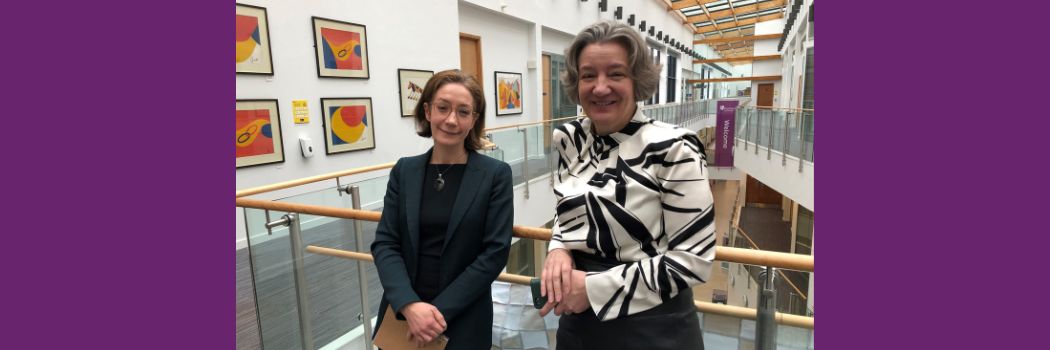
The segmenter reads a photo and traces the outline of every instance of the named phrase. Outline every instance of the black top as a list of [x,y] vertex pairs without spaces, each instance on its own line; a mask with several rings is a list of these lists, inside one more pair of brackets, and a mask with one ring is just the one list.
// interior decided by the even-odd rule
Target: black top
[[[429,164],[426,168],[420,210],[420,244],[418,266],[414,290],[423,302],[430,302],[440,293],[439,280],[441,261],[441,255],[453,206],[456,199],[465,169],[465,164]],[[440,172],[444,181],[444,186],[438,192],[436,184]]]

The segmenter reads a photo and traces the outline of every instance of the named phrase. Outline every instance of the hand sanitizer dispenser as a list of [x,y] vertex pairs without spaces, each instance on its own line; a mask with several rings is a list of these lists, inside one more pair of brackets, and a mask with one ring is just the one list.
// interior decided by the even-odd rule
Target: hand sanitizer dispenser
[[309,137],[299,136],[299,141],[301,148],[302,153],[304,158],[308,158],[312,157],[314,153],[314,149],[312,141]]

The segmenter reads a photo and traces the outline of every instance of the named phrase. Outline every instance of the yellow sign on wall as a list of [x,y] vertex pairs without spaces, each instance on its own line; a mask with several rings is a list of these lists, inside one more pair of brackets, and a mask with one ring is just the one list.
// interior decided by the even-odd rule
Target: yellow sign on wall
[[294,120],[296,124],[305,124],[309,122],[309,117],[308,113],[307,100],[292,100],[293,110],[293,114]]

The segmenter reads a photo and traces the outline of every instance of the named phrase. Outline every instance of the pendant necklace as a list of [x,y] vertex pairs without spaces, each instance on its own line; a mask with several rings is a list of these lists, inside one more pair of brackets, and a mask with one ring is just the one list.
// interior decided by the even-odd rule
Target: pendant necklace
[[438,176],[435,182],[435,186],[434,186],[436,191],[441,192],[443,189],[445,184],[445,180],[443,178],[443,173],[445,173],[449,170],[450,170],[453,165],[451,164],[444,170],[446,171],[441,171],[435,164],[435,170],[437,171],[438,175]]
[[448,172],[455,164],[454,162],[453,164],[449,164],[447,168],[443,171],[439,169],[439,167],[435,164],[435,170],[437,173],[437,178],[434,187],[437,192],[441,192],[445,185],[445,181],[443,178],[443,174]]

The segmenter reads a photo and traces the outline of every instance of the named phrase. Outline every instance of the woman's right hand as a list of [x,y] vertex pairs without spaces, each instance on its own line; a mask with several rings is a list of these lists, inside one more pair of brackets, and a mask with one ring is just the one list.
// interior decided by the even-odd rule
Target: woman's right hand
[[423,302],[413,302],[403,307],[401,312],[405,317],[409,326],[409,338],[417,342],[417,346],[429,343],[435,339],[438,335],[443,333],[447,328],[447,324],[439,310],[431,304]]
[[549,251],[546,260],[541,276],[541,295],[547,297],[549,305],[558,303],[562,301],[563,294],[571,288],[572,275],[571,272],[574,266],[571,256],[568,250],[561,248]]

